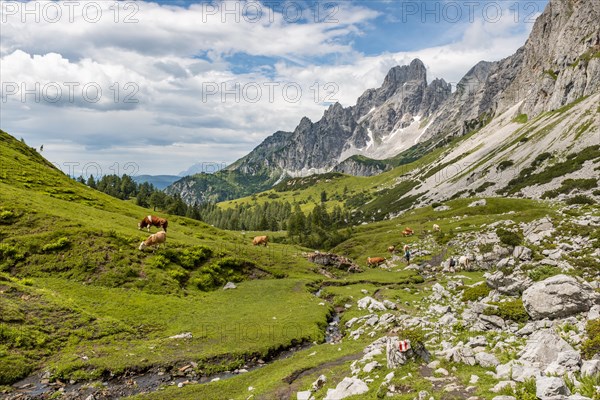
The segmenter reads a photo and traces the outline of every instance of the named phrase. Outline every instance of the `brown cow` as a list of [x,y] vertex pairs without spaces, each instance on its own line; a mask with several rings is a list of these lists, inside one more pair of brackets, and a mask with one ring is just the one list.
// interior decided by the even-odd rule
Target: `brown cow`
[[255,246],[263,244],[266,248],[268,241],[268,236],[255,236],[253,240],[253,245]]
[[368,257],[367,262],[369,266],[377,266],[386,261],[386,259],[382,257]]
[[139,249],[143,251],[145,248],[150,247],[154,247],[158,248],[161,243],[165,243],[166,241],[166,232],[162,231],[160,231],[156,233],[151,235],[144,241],[140,244]]
[[395,251],[395,246],[392,245],[388,247],[387,250],[389,252],[393,254]]
[[167,231],[168,223],[167,219],[161,218],[156,216],[148,215],[140,222],[138,224],[138,228],[140,229],[147,228],[148,232],[150,231],[150,226],[154,226],[162,228],[165,232]]
[[407,227],[402,231],[402,235],[405,236],[411,236],[415,233],[414,232],[411,228]]

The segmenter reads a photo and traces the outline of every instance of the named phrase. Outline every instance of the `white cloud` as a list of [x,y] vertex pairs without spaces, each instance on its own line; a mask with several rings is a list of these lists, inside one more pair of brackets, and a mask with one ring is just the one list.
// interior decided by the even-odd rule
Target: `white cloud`
[[[100,163],[105,171],[116,163],[135,162],[141,174],[176,173],[197,162],[231,162],[247,153],[268,135],[278,130],[293,130],[303,115],[316,121],[323,114],[327,83],[334,83],[338,89],[328,100],[338,100],[345,106],[352,105],[364,89],[380,86],[387,71],[395,65],[408,63],[415,57],[421,58],[428,67],[430,79],[441,77],[456,83],[469,68],[482,59],[494,60],[507,56],[524,43],[528,32],[522,29],[516,32],[508,17],[491,26],[480,19],[466,27],[461,40],[444,46],[427,48],[418,51],[365,56],[352,46],[352,37],[361,34],[364,25],[372,22],[380,14],[363,6],[341,3],[334,16],[338,23],[317,22],[306,7],[303,23],[289,23],[290,14],[272,13],[261,3],[236,3],[243,5],[258,5],[266,13],[254,23],[246,21],[241,14],[237,23],[233,14],[223,15],[223,11],[196,4],[185,8],[146,2],[120,3],[118,22],[114,23],[115,3],[86,1],[74,10],[73,23],[65,13],[56,23],[29,20],[22,24],[20,12],[14,12],[14,2],[2,2],[2,39],[0,43],[2,94],[2,128],[18,137],[23,136],[32,147],[44,144],[45,156],[56,162]],[[96,5],[101,6],[102,18],[96,23],[89,22]],[[48,1],[38,3],[41,10],[54,10]],[[23,89],[34,90],[41,99],[37,102],[33,93],[23,95]],[[123,23],[126,16],[137,19],[138,23]],[[278,61],[269,67],[260,57]],[[242,66],[229,58],[241,55]],[[62,95],[55,103],[56,93],[58,88]],[[89,14],[83,14],[82,9],[89,5]],[[322,59],[333,60],[343,60],[325,64]],[[124,9],[126,4],[135,4],[134,8]],[[102,92],[99,98],[95,90],[98,86]],[[229,87],[229,94],[220,91]],[[302,88],[298,97],[296,87]]]

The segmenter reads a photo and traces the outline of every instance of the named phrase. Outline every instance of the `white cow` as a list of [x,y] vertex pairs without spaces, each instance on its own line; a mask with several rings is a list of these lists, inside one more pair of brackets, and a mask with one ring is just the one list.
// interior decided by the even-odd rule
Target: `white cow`
[[151,235],[144,241],[140,244],[139,249],[139,250],[143,250],[148,247],[159,247],[159,245],[166,242],[166,232],[162,231],[160,231],[156,233]]

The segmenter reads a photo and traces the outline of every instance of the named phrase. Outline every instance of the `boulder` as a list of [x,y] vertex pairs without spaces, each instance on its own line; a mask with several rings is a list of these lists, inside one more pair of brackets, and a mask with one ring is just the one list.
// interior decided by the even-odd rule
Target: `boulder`
[[432,305],[429,307],[429,311],[435,314],[440,314],[442,315],[447,313],[451,311],[451,307],[446,305]]
[[531,318],[536,320],[546,318],[552,319],[566,317],[582,312],[587,312],[593,306],[600,303],[600,295],[594,291],[592,287],[586,283],[582,283],[573,277],[561,274],[546,279],[540,282],[537,282],[523,292],[522,298],[524,306]]
[[494,315],[490,315],[480,314],[477,321],[473,328],[477,330],[485,331],[492,330],[504,330],[506,327],[505,321],[500,317]]
[[563,376],[568,372],[575,372],[579,371],[581,362],[581,357],[578,351],[571,350],[558,353],[557,359],[548,366],[544,372],[546,376],[547,375]]
[[547,217],[539,220],[533,221],[528,224],[522,224],[521,227],[523,231],[523,235],[528,242],[535,244],[539,244],[542,239],[546,237],[551,236],[554,232],[554,227],[551,220]]
[[594,359],[590,360],[583,361],[583,362],[581,366],[581,375],[584,376],[589,376],[594,375],[598,373],[600,373],[600,360]]
[[468,205],[468,207],[472,207],[485,206],[487,203],[485,199],[481,199],[473,202]]
[[521,294],[525,290],[532,285],[533,281],[527,276],[523,274],[515,273],[506,276],[502,271],[498,271],[487,275],[486,283],[492,288],[497,290],[501,293],[507,295],[516,295]]
[[363,372],[368,373],[372,372],[375,369],[380,367],[381,366],[377,361],[373,361],[368,363],[363,367]]
[[224,285],[223,290],[226,290],[235,289],[238,287],[232,282],[227,282],[225,286]]
[[386,300],[383,301],[383,305],[388,309],[393,310],[397,308],[397,304],[391,301],[386,299]]
[[523,246],[516,246],[513,251],[513,257],[522,261],[526,261],[531,260],[532,256],[532,250],[527,247]]
[[300,391],[302,392],[297,392],[297,396],[296,399],[299,400],[310,400],[315,398],[312,395],[311,391]]
[[567,395],[571,394],[565,383],[562,378],[556,377],[542,376],[537,378],[536,383],[536,396],[543,400],[549,398]]
[[325,398],[325,400],[340,400],[350,396],[359,395],[367,392],[369,389],[366,383],[358,378],[352,377],[345,377],[336,387],[335,389],[329,389]]
[[597,305],[592,306],[589,311],[587,317],[588,320],[599,319],[600,319],[600,305],[596,304]]
[[480,352],[475,354],[475,358],[478,364],[483,367],[485,368],[490,367],[494,367],[500,364],[500,363],[496,357],[492,354],[491,354],[484,352]]
[[542,329],[532,334],[522,352],[519,360],[524,362],[525,364],[529,363],[538,368],[545,369],[552,363],[558,359],[559,353],[574,350],[569,343],[564,340],[552,329]]

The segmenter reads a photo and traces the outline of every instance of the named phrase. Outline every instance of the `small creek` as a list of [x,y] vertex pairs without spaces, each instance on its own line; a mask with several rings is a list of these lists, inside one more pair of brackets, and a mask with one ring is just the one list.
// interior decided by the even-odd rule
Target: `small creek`
[[[57,390],[63,393],[60,398],[64,400],[87,399],[93,400],[108,399],[116,399],[137,394],[154,392],[163,386],[182,386],[194,384],[203,384],[218,380],[225,380],[262,367],[276,361],[288,358],[298,351],[311,347],[313,343],[303,343],[292,347],[278,350],[265,359],[247,363],[242,369],[233,371],[226,371],[204,376],[198,376],[194,371],[191,364],[186,367],[178,368],[172,367],[168,369],[153,367],[145,371],[129,372],[119,376],[106,376],[92,384],[88,382],[81,382],[65,383],[58,381],[51,382],[38,374],[30,376],[12,385],[15,391],[4,395],[6,400],[21,400],[50,399]],[[342,338],[342,334],[339,328],[340,318],[344,308],[336,308],[329,317],[325,331],[325,343],[331,344],[339,342]],[[320,299],[322,288],[313,294]]]

